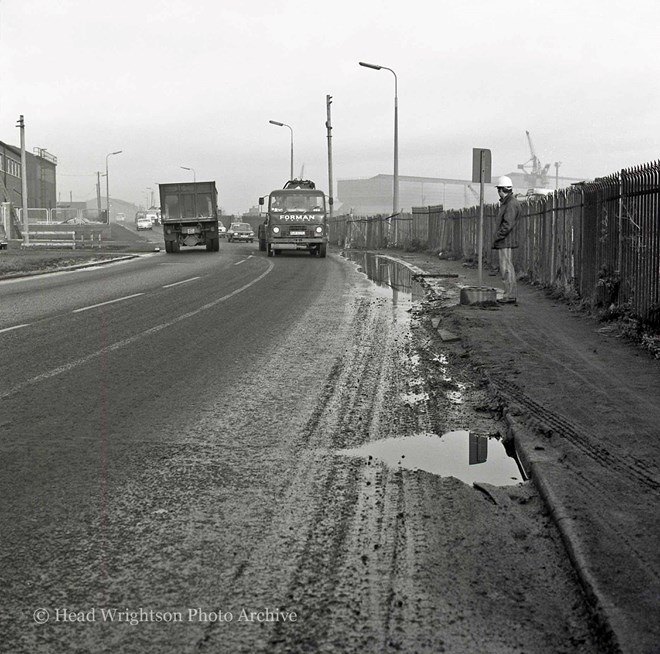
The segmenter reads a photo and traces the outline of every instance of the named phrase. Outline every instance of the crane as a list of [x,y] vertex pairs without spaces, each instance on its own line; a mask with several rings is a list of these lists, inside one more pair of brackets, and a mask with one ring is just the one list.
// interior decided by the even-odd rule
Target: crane
[[[547,175],[551,164],[542,165],[540,160],[536,154],[531,138],[530,132],[526,130],[526,134],[531,155],[530,159],[522,164],[518,164],[518,169],[522,170],[525,174],[525,180],[529,188],[539,187],[546,187],[548,182]],[[531,169],[527,168],[531,163]]]

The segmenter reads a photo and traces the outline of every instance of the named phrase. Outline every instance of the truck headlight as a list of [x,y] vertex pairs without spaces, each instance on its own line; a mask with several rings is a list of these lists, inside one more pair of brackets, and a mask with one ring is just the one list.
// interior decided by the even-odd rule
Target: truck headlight
[[280,228],[276,226],[272,228],[273,233],[278,234],[280,232]]
[[323,231],[323,227],[321,226],[317,226],[315,230],[317,234],[321,234]]

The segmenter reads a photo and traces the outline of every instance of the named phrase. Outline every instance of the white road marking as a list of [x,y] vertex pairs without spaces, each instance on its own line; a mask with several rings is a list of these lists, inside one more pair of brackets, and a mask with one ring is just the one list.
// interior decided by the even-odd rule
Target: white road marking
[[181,315],[168,322],[162,323],[140,333],[112,344],[95,352],[43,373],[18,384],[0,395],[0,401],[28,387],[52,378],[76,368],[104,355],[118,350],[131,344],[199,314],[241,293],[260,281],[270,273],[275,265],[268,261],[268,269],[263,273],[250,282],[228,294],[206,304],[193,311]]
[[76,313],[85,311],[103,306],[126,300],[143,295],[145,293],[137,293],[135,294],[118,298],[105,302],[77,309],[72,312]]
[[8,332],[14,330],[29,326],[29,324],[21,324],[2,329],[0,329],[0,333]]
[[253,255],[249,255],[246,259],[238,261],[233,265],[238,265],[243,263],[251,258],[252,258]]
[[187,283],[201,278],[198,276],[196,277],[195,277],[184,280],[163,286],[162,288],[170,288],[179,285]]

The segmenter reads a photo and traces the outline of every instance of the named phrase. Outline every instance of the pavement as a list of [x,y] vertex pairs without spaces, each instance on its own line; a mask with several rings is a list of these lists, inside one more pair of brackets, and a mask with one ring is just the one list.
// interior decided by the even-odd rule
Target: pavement
[[[430,254],[387,250],[377,253],[403,263],[415,272],[431,296],[427,322],[459,336],[462,355],[486,382],[494,403],[498,406],[522,464],[541,495],[562,536],[569,556],[593,609],[597,625],[610,650],[638,654],[660,653],[660,525],[658,503],[660,496],[660,361],[648,350],[625,339],[614,325],[602,323],[539,288],[519,282],[519,304],[490,307],[465,306],[459,303],[460,288],[478,286],[478,271],[457,261],[446,261]],[[483,285],[496,288],[498,298],[503,294],[500,279],[483,271]]]

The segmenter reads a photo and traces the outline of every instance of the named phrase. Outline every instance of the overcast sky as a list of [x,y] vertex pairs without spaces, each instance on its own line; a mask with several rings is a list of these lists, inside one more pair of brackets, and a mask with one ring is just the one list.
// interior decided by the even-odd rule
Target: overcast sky
[[111,196],[143,204],[157,183],[192,180],[192,174],[180,166],[194,167],[198,180],[216,180],[222,208],[228,213],[242,213],[273,188],[281,187],[289,176],[290,130],[268,124],[271,119],[290,124],[294,133],[294,170],[327,191],[326,94],[332,95],[334,180],[392,172],[393,150],[394,79],[390,71],[359,68],[360,59],[392,68],[399,78],[399,174],[469,179],[473,147],[491,148],[494,174],[511,172],[531,157],[525,133],[528,129],[542,164],[561,161],[560,175],[587,179],[660,158],[660,59],[657,32],[660,16],[658,0],[637,0],[627,5],[611,0],[396,0],[230,0],[0,0],[0,140],[19,145],[18,115],[25,114],[27,148],[44,147],[58,158],[58,194],[62,200],[95,198],[96,171],[104,171],[107,153],[124,150],[109,159]]

